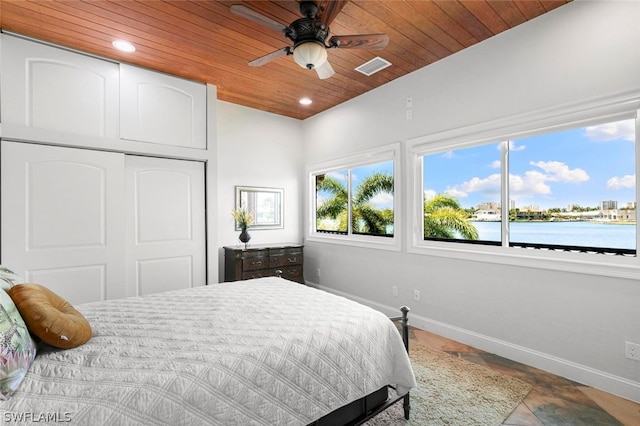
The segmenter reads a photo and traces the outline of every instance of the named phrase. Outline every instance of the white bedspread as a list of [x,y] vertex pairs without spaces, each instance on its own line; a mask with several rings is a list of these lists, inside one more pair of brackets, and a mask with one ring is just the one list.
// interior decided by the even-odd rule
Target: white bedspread
[[415,379],[399,334],[392,322],[379,312],[341,297],[278,278],[264,278],[256,280],[219,284],[140,297],[85,304],[77,307],[91,323],[95,335],[86,345],[70,350],[45,349],[40,352],[20,388],[9,401],[0,403],[1,423],[14,424],[20,419],[46,424],[45,418],[86,426],[148,424],[195,425],[305,425],[342,406],[388,384],[398,385],[403,393],[415,385]]

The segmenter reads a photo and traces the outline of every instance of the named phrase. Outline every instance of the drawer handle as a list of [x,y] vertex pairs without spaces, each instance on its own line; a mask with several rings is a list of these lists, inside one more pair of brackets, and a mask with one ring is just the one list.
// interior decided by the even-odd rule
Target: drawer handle
[[251,263],[253,264],[252,265],[256,266],[257,265],[262,265],[262,261],[255,261]]
[[290,256],[288,259],[289,263],[295,263],[297,262],[297,258],[295,257],[291,258]]

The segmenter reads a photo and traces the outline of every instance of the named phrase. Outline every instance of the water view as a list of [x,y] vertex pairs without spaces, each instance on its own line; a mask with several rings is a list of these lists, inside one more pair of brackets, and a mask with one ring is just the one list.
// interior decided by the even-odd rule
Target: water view
[[[625,249],[636,249],[636,225],[623,225],[607,224],[583,221],[584,222],[510,222],[510,240],[514,242],[550,244]],[[472,222],[479,234],[479,240],[492,241],[501,241],[501,222]]]

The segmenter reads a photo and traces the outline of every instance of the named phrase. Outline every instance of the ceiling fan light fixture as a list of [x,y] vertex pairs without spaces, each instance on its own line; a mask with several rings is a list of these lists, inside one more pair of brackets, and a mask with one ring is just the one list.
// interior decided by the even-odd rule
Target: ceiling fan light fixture
[[298,45],[294,48],[293,55],[295,62],[303,68],[312,69],[320,66],[327,61],[327,54],[325,46],[315,41],[307,41]]

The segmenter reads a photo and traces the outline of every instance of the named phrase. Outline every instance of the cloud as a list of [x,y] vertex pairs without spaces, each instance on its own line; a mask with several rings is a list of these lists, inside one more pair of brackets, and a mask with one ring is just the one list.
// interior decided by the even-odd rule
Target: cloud
[[574,183],[587,181],[589,180],[589,176],[585,170],[577,168],[575,169],[571,169],[564,163],[556,161],[550,161],[546,162],[541,161],[537,162],[530,162],[530,164],[540,168],[546,172],[546,179],[552,181],[556,181]]
[[509,140],[509,151],[515,152],[516,151],[522,151],[526,149],[526,147],[525,145],[517,146],[516,145],[515,141]]
[[510,174],[509,177],[509,196],[514,199],[531,197],[532,195],[549,194],[552,192],[550,187],[546,183],[548,176],[538,171],[527,171],[523,176]]
[[455,198],[466,198],[468,195],[468,193],[459,189],[454,187],[455,188],[449,188],[445,190],[445,194]]
[[[590,180],[588,175],[583,169],[570,169],[566,164],[557,161],[541,162],[530,162],[530,164],[542,170],[530,170],[521,175],[509,174],[509,188],[510,196],[514,199],[527,198],[537,195],[546,195],[552,193],[552,189],[548,182],[556,182],[575,183]],[[483,178],[475,177],[458,185],[448,187],[445,191],[448,194],[460,198],[468,197],[470,193],[482,193],[488,196],[496,196],[500,191],[501,178],[499,174],[493,174]]]
[[393,208],[393,195],[388,193],[380,193],[373,197],[369,201],[374,207],[382,209],[389,208]]
[[465,198],[470,193],[478,192],[491,195],[499,194],[500,190],[500,174],[492,174],[485,178],[474,177],[470,180],[458,185],[451,186],[446,189],[445,193],[458,198]]
[[490,166],[492,168],[499,169],[501,166],[501,162],[500,160],[496,160],[492,162]]
[[327,175],[325,176],[330,177],[336,180],[346,182],[347,178],[347,175],[344,173],[333,171],[334,172],[329,172],[325,174]]
[[431,189],[428,189],[423,191],[424,197],[427,200],[429,200],[433,198],[437,195],[437,192]]
[[623,188],[634,188],[636,184],[636,175],[634,174],[632,175],[626,175],[622,177],[614,177],[610,178],[607,182],[607,188],[610,189],[617,190]]
[[324,196],[319,193],[318,194],[316,200],[317,205],[321,205],[325,203],[328,200],[332,198],[332,197],[325,195]]
[[450,159],[455,157],[455,155],[454,151],[448,151],[444,153],[441,156],[444,158]]
[[586,127],[586,135],[590,140],[597,141],[609,141],[620,140],[635,141],[635,120],[630,119],[627,120]]

